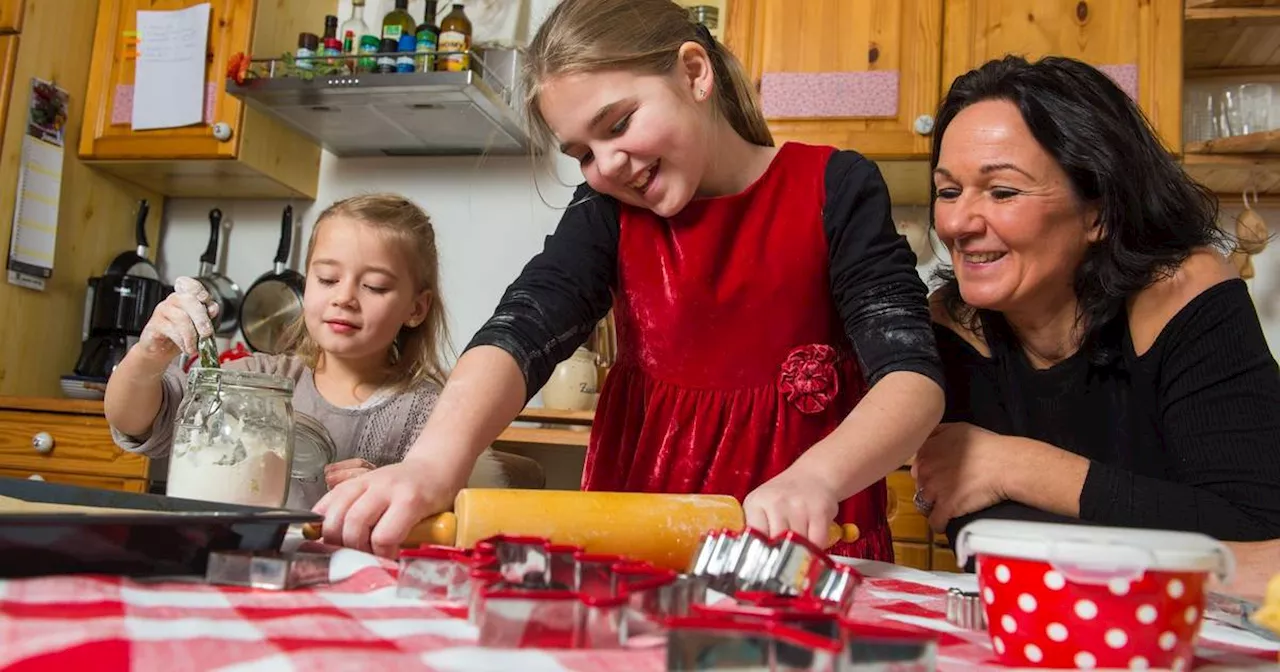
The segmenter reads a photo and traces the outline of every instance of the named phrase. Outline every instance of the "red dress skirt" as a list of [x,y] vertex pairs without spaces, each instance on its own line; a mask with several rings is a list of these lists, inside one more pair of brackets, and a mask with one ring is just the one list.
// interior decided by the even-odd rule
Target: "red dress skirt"
[[[827,242],[823,227],[824,173],[831,148],[784,144],[766,173],[744,192],[732,196],[692,201],[680,214],[666,220],[645,209],[620,206],[619,274],[614,306],[620,357],[606,380],[595,416],[583,477],[584,490],[725,494],[741,499],[792,464],[803,452],[834,430],[865,394],[866,386],[831,296]],[[852,544],[837,544],[832,553],[892,562],[893,552],[886,516],[887,492],[884,479],[841,503],[836,521],[857,524],[862,536]]]

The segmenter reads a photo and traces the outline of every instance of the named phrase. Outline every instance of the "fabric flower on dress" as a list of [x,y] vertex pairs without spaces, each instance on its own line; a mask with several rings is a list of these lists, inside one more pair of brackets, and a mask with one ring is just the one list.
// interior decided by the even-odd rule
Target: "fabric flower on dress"
[[816,414],[824,411],[839,392],[839,381],[835,365],[837,358],[835,348],[825,344],[810,344],[793,349],[782,364],[777,387],[788,402],[804,414]]

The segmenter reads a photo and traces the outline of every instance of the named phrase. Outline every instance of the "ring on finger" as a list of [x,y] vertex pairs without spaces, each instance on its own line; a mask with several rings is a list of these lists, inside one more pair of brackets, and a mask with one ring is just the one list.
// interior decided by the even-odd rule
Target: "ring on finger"
[[926,516],[930,513],[934,506],[933,502],[925,500],[922,489],[917,489],[913,498],[913,503],[916,509]]

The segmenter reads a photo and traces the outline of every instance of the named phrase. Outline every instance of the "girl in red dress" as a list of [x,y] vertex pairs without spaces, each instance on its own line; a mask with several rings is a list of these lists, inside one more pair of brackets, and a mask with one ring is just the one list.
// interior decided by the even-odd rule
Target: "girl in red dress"
[[476,455],[500,433],[613,306],[621,354],[605,382],[591,434],[582,486],[588,490],[730,494],[742,500],[748,524],[771,535],[793,529],[825,544],[829,522],[856,523],[862,536],[834,553],[892,561],[884,477],[912,456],[942,416],[942,379],[923,285],[915,270],[915,257],[893,226],[886,187],[875,165],[855,152],[793,143],[775,147],[750,85],[733,55],[670,0],[564,0],[550,15],[529,47],[527,114],[538,139],[578,161],[586,178],[542,252],[527,265],[459,359],[433,414],[405,460],[339,485],[318,504],[327,541],[392,555],[415,521],[450,506]]

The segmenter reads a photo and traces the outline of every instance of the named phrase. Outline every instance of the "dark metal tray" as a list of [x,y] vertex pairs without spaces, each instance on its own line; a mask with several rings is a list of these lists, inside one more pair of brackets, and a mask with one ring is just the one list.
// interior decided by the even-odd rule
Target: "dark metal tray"
[[322,521],[322,517],[309,511],[293,511],[233,505],[144,494],[128,493],[0,477],[0,495],[28,501],[137,510],[120,512],[0,513],[0,577],[25,577],[58,574],[93,573],[141,576],[204,575],[210,552],[229,550],[259,551],[278,550],[290,525]]

